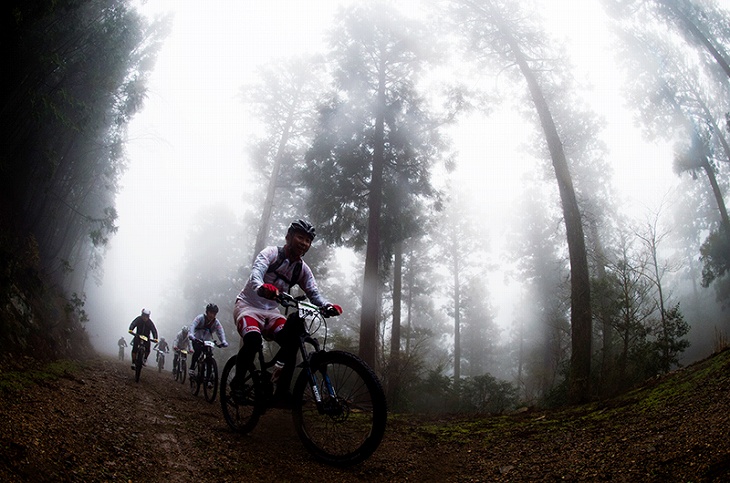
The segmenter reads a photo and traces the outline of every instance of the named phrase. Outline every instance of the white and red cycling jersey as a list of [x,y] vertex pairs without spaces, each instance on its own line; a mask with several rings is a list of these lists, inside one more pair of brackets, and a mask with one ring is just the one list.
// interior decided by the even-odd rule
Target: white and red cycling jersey
[[[288,292],[293,285],[298,285],[313,304],[321,306],[327,303],[320,293],[317,284],[310,268],[302,259],[292,262],[283,255],[281,247],[271,246],[263,249],[257,256],[253,264],[250,276],[246,284],[237,297],[236,301],[240,300],[249,307],[266,310],[274,310],[279,306],[277,301],[264,298],[257,294],[257,290],[265,283],[275,285],[280,291]],[[271,265],[278,265],[274,270],[270,270]]]

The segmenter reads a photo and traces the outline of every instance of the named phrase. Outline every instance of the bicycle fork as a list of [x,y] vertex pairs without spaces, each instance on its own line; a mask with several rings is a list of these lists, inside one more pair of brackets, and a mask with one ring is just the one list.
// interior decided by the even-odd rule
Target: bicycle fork
[[[313,397],[319,413],[323,415],[326,411],[323,395],[320,390],[320,385],[316,373],[312,370],[313,360],[316,364],[317,355],[320,354],[319,345],[317,340],[307,336],[303,339],[300,347],[303,358],[303,370],[306,371]],[[336,391],[328,374],[327,367],[323,366],[318,370],[321,374],[322,384],[322,388],[330,401],[337,401],[337,396]],[[310,343],[314,348],[313,352],[307,356],[305,342]]]

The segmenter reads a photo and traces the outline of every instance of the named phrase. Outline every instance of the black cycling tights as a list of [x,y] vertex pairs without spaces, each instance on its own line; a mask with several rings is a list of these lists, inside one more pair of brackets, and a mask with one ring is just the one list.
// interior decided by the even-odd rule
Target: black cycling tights
[[236,374],[243,374],[252,363],[256,353],[261,347],[263,342],[261,334],[258,332],[249,332],[243,336],[243,344],[238,353],[236,364]]

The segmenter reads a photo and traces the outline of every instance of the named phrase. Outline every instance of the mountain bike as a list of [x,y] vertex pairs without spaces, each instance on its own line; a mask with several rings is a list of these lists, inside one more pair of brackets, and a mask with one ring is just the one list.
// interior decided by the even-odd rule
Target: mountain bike
[[204,345],[197,362],[197,368],[194,376],[190,377],[189,381],[191,393],[197,397],[202,385],[205,399],[208,403],[213,403],[217,394],[219,379],[217,363],[213,355],[213,348],[222,346],[213,341],[201,341]]
[[164,369],[165,357],[165,352],[162,350],[158,349],[154,349],[158,352],[157,358],[158,372],[160,372]]
[[175,353],[173,361],[173,374],[175,381],[179,380],[181,384],[184,384],[186,379],[187,373],[187,362],[186,362],[188,351],[186,350],[175,349]]
[[[381,384],[370,366],[350,352],[325,350],[327,334],[326,318],[334,315],[306,301],[304,297],[294,297],[282,291],[277,300],[282,306],[296,309],[286,320],[299,332],[301,363],[297,365],[301,370],[295,381],[292,397],[292,415],[297,434],[305,447],[316,459],[334,466],[349,466],[367,459],[378,447],[384,435],[387,419],[387,401]],[[276,364],[275,357],[267,361],[261,346],[252,365],[236,381],[236,390],[231,390],[231,381],[235,378],[237,354],[230,358],[223,369],[221,381],[221,406],[225,420],[231,429],[242,434],[250,433],[267,410],[274,407],[273,386],[269,369]],[[313,335],[322,329],[324,340],[322,346]]]
[[149,341],[151,342],[158,343],[157,339],[149,339],[147,336],[139,334],[135,334],[130,331],[128,331],[134,335],[135,339],[140,339],[133,342],[133,348],[135,343],[136,342],[137,351],[133,360],[134,367],[135,373],[135,382],[139,382],[142,368],[145,362],[145,356],[146,350],[145,343]]

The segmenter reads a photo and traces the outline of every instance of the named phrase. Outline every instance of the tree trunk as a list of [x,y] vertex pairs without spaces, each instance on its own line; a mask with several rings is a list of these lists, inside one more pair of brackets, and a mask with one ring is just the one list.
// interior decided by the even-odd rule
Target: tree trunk
[[722,225],[721,229],[725,231],[726,236],[730,236],[730,220],[726,206],[723,199],[722,192],[717,181],[714,170],[707,159],[703,158],[701,165],[706,174],[711,185],[714,196],[720,213]]
[[454,253],[452,266],[454,289],[453,293],[454,317],[454,386],[458,394],[460,387],[460,382],[461,372],[460,368],[461,356],[460,317],[460,279],[459,274],[460,268],[458,255],[460,251],[458,244],[458,238],[454,232],[453,254]]
[[265,200],[263,206],[253,253],[252,262],[258,254],[265,246],[269,233],[271,218],[273,210],[277,184],[281,168],[283,153],[290,136],[294,118],[294,107],[289,112],[288,118],[284,127],[273,163]]
[[413,294],[415,282],[413,254],[413,250],[410,248],[408,257],[409,265],[407,272],[407,277],[406,279],[408,288],[406,304],[407,310],[406,338],[405,347],[405,355],[406,359],[410,357],[410,343],[412,335],[412,318],[413,298]]
[[373,146],[372,174],[368,199],[368,218],[367,241],[362,302],[359,349],[359,355],[371,368],[375,368],[376,356],[376,344],[379,308],[380,221],[381,217],[383,190],[384,150],[385,76],[385,68],[381,65],[379,84]]
[[390,358],[390,365],[388,391],[389,399],[392,403],[396,401],[397,397],[397,389],[399,385],[400,373],[400,355],[401,333],[401,311],[402,289],[402,254],[403,244],[400,242],[395,245],[393,276],[393,309],[391,335]]
[[519,68],[526,80],[544,132],[550,153],[559,189],[566,227],[571,271],[571,352],[569,391],[569,399],[575,403],[586,401],[589,396],[592,327],[590,299],[590,283],[585,242],[580,212],[562,143],[547,103],[534,73],[530,68],[516,41],[512,37],[508,38]]

